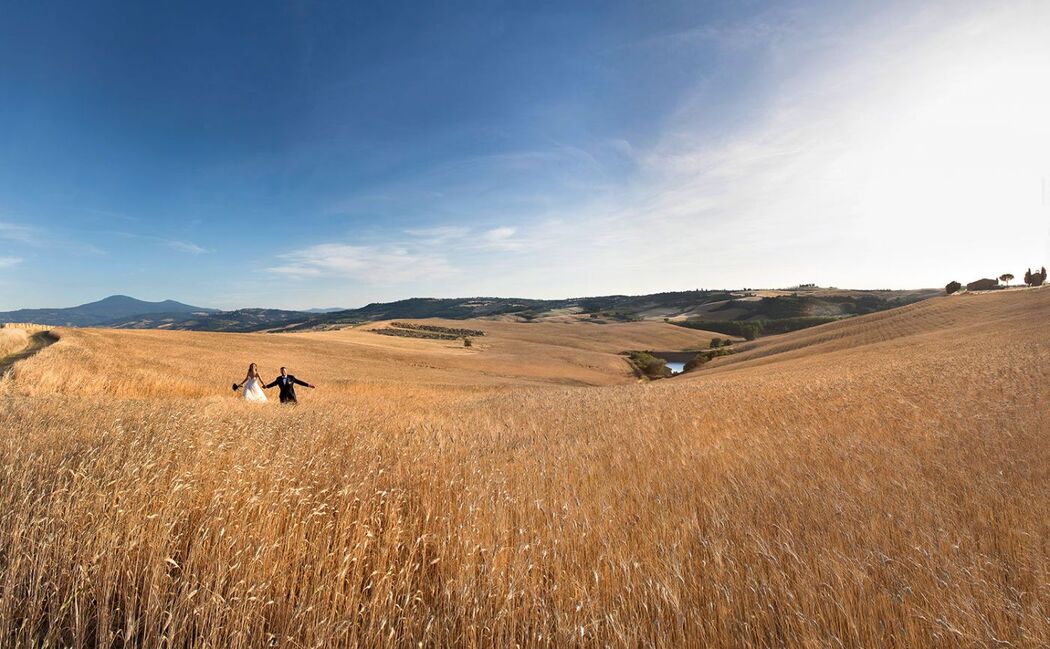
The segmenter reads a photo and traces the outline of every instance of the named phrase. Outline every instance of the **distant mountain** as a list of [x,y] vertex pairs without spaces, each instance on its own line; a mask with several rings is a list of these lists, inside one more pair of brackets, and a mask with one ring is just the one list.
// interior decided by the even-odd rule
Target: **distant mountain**
[[348,310],[343,307],[331,307],[327,308],[314,308],[306,309],[301,312],[315,314],[320,314],[329,313]]
[[66,308],[23,309],[7,312],[0,312],[0,321],[13,322],[29,322],[57,326],[91,327],[105,325],[115,320],[147,314],[160,313],[191,314],[196,313],[205,314],[217,312],[216,310],[193,306],[170,300],[158,302],[149,302],[122,295],[114,295],[98,301]]

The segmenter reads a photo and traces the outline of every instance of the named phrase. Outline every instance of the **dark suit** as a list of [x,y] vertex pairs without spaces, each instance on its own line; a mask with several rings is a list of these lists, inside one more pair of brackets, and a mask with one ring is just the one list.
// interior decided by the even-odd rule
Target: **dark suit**
[[305,386],[309,386],[309,384],[300,380],[290,374],[286,376],[279,376],[271,383],[263,387],[268,388],[277,386],[280,390],[279,398],[281,403],[296,403],[297,401],[294,389],[295,384]]

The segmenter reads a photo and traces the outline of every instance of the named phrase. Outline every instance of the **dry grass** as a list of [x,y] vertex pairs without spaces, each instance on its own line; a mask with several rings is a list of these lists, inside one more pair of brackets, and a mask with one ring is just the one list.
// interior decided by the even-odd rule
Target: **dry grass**
[[[1050,317],[1050,289],[929,302],[758,343],[698,374],[651,384],[635,384],[615,352],[622,348],[687,346],[669,338],[637,345],[644,336],[679,336],[679,331],[591,325],[477,325],[489,331],[482,350],[352,331],[282,336],[76,331],[20,366],[0,390],[0,643],[5,646],[503,646],[1046,646],[1050,641],[1050,421],[1046,397],[1050,349],[1043,328]],[[224,385],[241,376],[249,359],[259,362],[267,378],[281,362],[320,387],[297,408],[241,404]]]
[[29,339],[29,335],[24,329],[16,328],[4,327],[0,329],[0,362],[6,356],[17,353],[27,346]]

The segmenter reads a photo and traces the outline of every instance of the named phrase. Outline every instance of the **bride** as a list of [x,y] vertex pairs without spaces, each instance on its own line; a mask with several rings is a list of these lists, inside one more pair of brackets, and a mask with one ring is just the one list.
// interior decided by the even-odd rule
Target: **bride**
[[258,372],[256,363],[250,363],[245,379],[239,384],[234,384],[235,391],[243,387],[242,397],[247,401],[260,402],[268,401],[263,389],[263,382]]

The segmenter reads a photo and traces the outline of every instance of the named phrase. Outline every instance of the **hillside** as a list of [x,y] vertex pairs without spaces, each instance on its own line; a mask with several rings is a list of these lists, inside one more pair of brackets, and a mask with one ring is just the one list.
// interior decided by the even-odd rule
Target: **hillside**
[[599,323],[644,320],[666,320],[703,329],[705,324],[716,321],[760,319],[769,320],[805,317],[839,318],[893,308],[940,294],[941,290],[895,291],[849,291],[813,288],[805,290],[767,291],[696,291],[670,292],[636,296],[617,295],[554,300],[531,300],[508,298],[413,299],[383,304],[372,304],[360,309],[333,312],[310,318],[291,329],[300,330],[333,328],[355,323],[387,319],[422,318],[470,319],[474,318],[503,319],[526,322],[547,321],[570,321],[586,318]]
[[166,313],[186,317],[196,314],[206,314],[216,310],[192,306],[171,300],[156,302],[143,301],[128,296],[114,295],[98,301],[67,308],[23,309],[0,313],[0,322],[30,322],[55,326],[87,327],[94,326],[106,326],[116,320],[135,316]]
[[[1045,387],[1050,379],[1050,288],[943,297],[748,343],[692,373],[654,383],[635,380],[618,351],[702,347],[712,334],[656,321],[598,324],[582,319],[528,323],[479,319],[425,320],[430,325],[484,330],[469,349],[460,342],[375,335],[388,321],[351,328],[276,335],[85,329],[59,330],[60,341],[17,364],[0,389],[0,637],[13,646],[53,646],[81,636],[91,645],[159,645],[174,635],[212,646],[475,646],[1038,647],[1050,645],[1050,469],[1050,406]],[[229,389],[252,360],[269,379],[281,364],[318,388],[302,388],[298,407],[242,403]]]
[[802,371],[811,366],[841,362],[869,363],[882,356],[884,365],[889,357],[896,364],[913,362],[917,359],[942,363],[968,352],[984,357],[1002,350],[1024,351],[1026,346],[1033,355],[1042,348],[1032,340],[1044,335],[1040,321],[1050,321],[1050,288],[1016,290],[999,293],[975,293],[945,296],[900,308],[819,326],[736,346],[734,354],[716,359],[705,367],[705,373],[755,370],[765,374],[784,365]]
[[300,323],[309,316],[305,312],[270,309],[241,309],[232,311],[161,312],[135,314],[127,317],[113,318],[96,326],[120,329],[164,329],[194,331],[243,332],[266,331]]
[[764,333],[777,333],[851,316],[893,308],[940,294],[941,290],[889,291],[851,291],[815,288],[776,291],[728,290],[670,292],[636,296],[618,295],[552,300],[487,297],[453,298],[414,298],[387,303],[374,303],[358,309],[312,309],[305,311],[252,308],[227,311],[194,307],[171,301],[152,303],[119,296],[69,309],[24,310],[0,314],[0,322],[36,322],[58,326],[88,326],[113,328],[240,332],[267,331],[312,331],[336,329],[368,322],[423,318],[504,320],[520,322],[572,322],[586,318],[593,324],[647,320],[666,321],[703,330],[711,328],[730,335],[743,335],[740,324],[761,321]]

